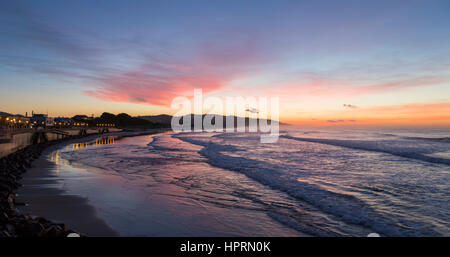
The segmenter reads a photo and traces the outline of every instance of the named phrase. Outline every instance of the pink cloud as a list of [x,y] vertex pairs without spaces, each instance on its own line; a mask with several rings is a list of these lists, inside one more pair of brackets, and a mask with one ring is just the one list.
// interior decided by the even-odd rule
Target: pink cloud
[[362,94],[375,93],[397,90],[406,88],[426,86],[430,86],[445,83],[450,81],[450,77],[437,77],[430,76],[426,77],[421,77],[409,79],[400,80],[388,82],[357,88],[355,92],[358,94]]
[[245,38],[234,42],[206,42],[197,49],[192,50],[189,57],[185,56],[175,58],[169,55],[145,61],[135,69],[122,72],[112,75],[100,76],[92,90],[83,91],[85,95],[93,97],[103,101],[122,102],[127,102],[152,105],[169,106],[173,98],[180,96],[191,96],[195,88],[203,89],[203,93],[209,93],[222,89],[231,81],[253,71],[254,66],[266,61],[258,53],[258,48],[253,40]]
[[195,88],[201,88],[205,94],[219,89],[224,85],[225,79],[217,76],[200,74],[196,76],[178,75],[180,74],[160,76],[152,75],[144,71],[134,71],[128,72],[114,76],[102,78],[102,86],[90,91],[84,91],[84,94],[98,99],[103,101],[122,102],[126,102],[143,104],[167,106],[171,104],[172,99],[178,96],[190,96]]
[[307,80],[295,83],[296,82],[277,86],[275,90],[271,88],[267,90],[267,94],[272,95],[277,95],[281,97],[302,96],[306,97],[335,98],[355,97],[357,96],[371,94],[377,94],[396,91],[416,87],[426,87],[450,82],[450,78],[443,76],[429,76],[427,77],[420,77],[409,79],[403,79],[375,84],[369,85],[360,84],[350,80],[335,80],[324,77],[309,77]]

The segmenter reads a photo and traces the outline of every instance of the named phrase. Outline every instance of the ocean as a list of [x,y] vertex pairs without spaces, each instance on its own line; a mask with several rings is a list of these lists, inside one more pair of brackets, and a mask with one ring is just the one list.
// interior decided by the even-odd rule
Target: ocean
[[120,139],[109,137],[65,146],[51,153],[47,158],[56,164],[52,171],[67,194],[85,197],[106,223],[123,236],[366,236],[370,233],[377,233],[382,236],[450,236],[450,131],[442,129],[308,129],[292,126],[281,126],[278,143],[262,144],[258,133],[165,133]]

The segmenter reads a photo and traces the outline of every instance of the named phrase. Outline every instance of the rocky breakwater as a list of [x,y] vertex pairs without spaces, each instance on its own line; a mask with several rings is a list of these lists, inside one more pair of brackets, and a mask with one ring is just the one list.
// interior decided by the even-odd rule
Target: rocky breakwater
[[21,185],[19,182],[23,174],[31,165],[33,161],[38,158],[44,149],[51,144],[59,143],[62,140],[55,140],[55,141],[29,146],[0,159],[0,237],[65,237],[74,232],[66,228],[65,224],[56,224],[44,218],[21,214],[16,210],[16,206],[25,204],[15,201],[15,192]]

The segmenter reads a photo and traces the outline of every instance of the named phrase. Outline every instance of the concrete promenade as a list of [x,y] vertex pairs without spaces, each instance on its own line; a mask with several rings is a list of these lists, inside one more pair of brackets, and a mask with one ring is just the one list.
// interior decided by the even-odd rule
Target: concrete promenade
[[[105,128],[62,128],[60,129],[48,129],[44,130],[22,129],[18,129],[10,131],[2,131],[0,138],[0,158],[1,158],[34,143],[33,141],[36,141],[36,135],[39,134],[45,138],[45,140],[51,141],[61,139],[68,136],[99,134],[103,133]],[[109,132],[118,132],[122,129],[112,128],[107,128]]]

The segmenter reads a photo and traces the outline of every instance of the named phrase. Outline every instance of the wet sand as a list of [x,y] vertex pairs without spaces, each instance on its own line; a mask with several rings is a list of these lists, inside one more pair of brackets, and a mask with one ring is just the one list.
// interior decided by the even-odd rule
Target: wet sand
[[56,223],[64,223],[68,229],[74,230],[88,236],[109,237],[121,236],[118,232],[112,229],[104,220],[100,218],[96,209],[87,198],[77,195],[72,195],[67,193],[60,177],[55,174],[56,164],[47,159],[52,152],[71,144],[91,141],[103,136],[117,136],[120,138],[159,133],[164,130],[156,130],[129,132],[122,132],[112,133],[105,135],[92,135],[77,139],[66,141],[56,145],[51,146],[43,151],[40,157],[32,163],[32,167],[28,169],[19,182],[23,185],[17,190],[16,202],[25,203],[25,206],[17,206],[18,210],[24,214],[43,217]]
[[61,189],[61,184],[58,180],[57,176],[53,175],[51,171],[56,165],[46,159],[53,147],[45,150],[40,158],[34,161],[31,168],[25,173],[21,182],[23,186],[17,191],[16,201],[25,203],[25,206],[19,206],[19,211],[23,213],[28,213],[34,216],[41,216],[54,222],[63,223],[70,229],[72,229],[88,236],[99,236],[112,237],[119,236],[119,233],[114,230],[99,217],[94,207],[88,203],[88,199],[78,196],[68,194],[65,190]]

